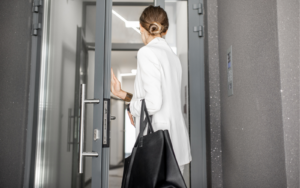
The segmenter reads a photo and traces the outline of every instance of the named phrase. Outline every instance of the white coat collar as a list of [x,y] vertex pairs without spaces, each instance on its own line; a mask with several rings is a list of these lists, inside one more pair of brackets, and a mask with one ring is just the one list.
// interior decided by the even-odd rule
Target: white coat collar
[[152,43],[154,43],[160,41],[165,41],[165,39],[160,37],[157,37],[153,39],[146,45],[148,45]]

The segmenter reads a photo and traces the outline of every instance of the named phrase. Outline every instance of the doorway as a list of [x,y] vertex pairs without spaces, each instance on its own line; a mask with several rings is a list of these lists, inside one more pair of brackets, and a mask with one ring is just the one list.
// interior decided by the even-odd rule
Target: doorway
[[[143,43],[138,29],[139,25],[139,17],[144,9],[150,4],[144,4],[132,2],[129,3],[123,2],[121,3],[113,3],[112,10],[112,30],[111,38],[112,42],[111,65],[117,78],[119,79],[122,85],[122,89],[131,93],[135,93],[133,88],[137,63],[137,51],[144,45]],[[168,15],[170,27],[169,28],[168,33],[165,38],[175,54],[177,54],[181,61],[183,74],[182,87],[182,110],[186,124],[189,130],[188,97],[188,37],[187,16],[188,18],[187,9],[187,1],[166,1],[163,5]],[[135,132],[133,127],[127,119],[127,113],[125,113],[125,132],[124,143],[119,143],[125,146],[125,156],[130,155],[135,139]],[[120,168],[115,168],[110,170],[109,182],[110,188],[121,187],[121,181],[123,168],[121,165]],[[184,175],[185,180],[189,188],[190,186],[190,174],[189,165],[186,165]],[[111,139],[114,140],[120,132],[113,132],[113,126],[111,127]],[[116,146],[111,145],[110,149],[114,151]],[[114,158],[112,151],[110,158]],[[117,176],[119,176],[119,180],[115,180]],[[125,109],[121,105],[120,108]]]
[[[39,100],[40,104],[35,161],[34,187],[120,187],[122,178],[124,158],[130,154],[130,149],[133,145],[134,129],[128,122],[126,108],[126,103],[110,93],[110,66],[121,82],[123,90],[133,93],[133,86],[137,64],[137,52],[143,45],[139,31],[138,19],[144,9],[151,4],[160,5],[165,9],[168,15],[170,25],[166,40],[174,52],[179,58],[182,64],[182,86],[181,90],[182,102],[181,106],[187,128],[190,129],[189,93],[191,89],[189,85],[189,38],[188,15],[189,3],[185,1],[132,1],[128,2],[122,1],[88,1],[84,0],[76,1],[65,1],[61,2],[45,0],[44,25],[48,27],[43,30],[44,37],[43,42],[41,72],[40,96]],[[191,174],[190,165],[186,165],[184,175],[187,186],[191,187]],[[83,105],[85,109],[83,113]]]

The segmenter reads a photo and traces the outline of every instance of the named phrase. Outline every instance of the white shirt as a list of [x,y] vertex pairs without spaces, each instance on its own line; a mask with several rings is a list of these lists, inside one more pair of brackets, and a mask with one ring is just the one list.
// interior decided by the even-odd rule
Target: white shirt
[[170,135],[175,155],[177,159],[178,165],[183,165],[189,163],[192,159],[190,147],[189,136],[182,113],[181,102],[181,92],[182,70],[181,64],[179,59],[164,39],[160,37],[152,39],[146,46],[144,46],[137,52],[137,71],[134,86],[134,93],[130,103],[130,108],[131,114],[135,117],[136,137],[137,137],[140,129],[139,122],[140,121],[141,99],[145,99],[146,104],[149,115],[152,115],[152,124],[154,131],[167,129]]

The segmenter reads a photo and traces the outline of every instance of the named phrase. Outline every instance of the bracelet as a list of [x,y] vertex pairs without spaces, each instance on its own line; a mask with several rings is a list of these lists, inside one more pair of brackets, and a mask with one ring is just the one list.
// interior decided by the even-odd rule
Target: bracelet
[[133,95],[131,93],[127,92],[126,95],[125,99],[124,100],[124,101],[129,102],[131,101]]

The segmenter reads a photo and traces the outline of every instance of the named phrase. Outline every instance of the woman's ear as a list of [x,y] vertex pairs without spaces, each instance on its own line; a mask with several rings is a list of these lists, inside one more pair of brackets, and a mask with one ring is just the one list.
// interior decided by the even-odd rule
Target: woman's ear
[[139,26],[140,32],[141,33],[142,33],[144,29],[141,24],[139,24],[140,28]]
[[162,36],[165,36],[167,34],[168,30],[166,30],[163,34],[162,32]]

